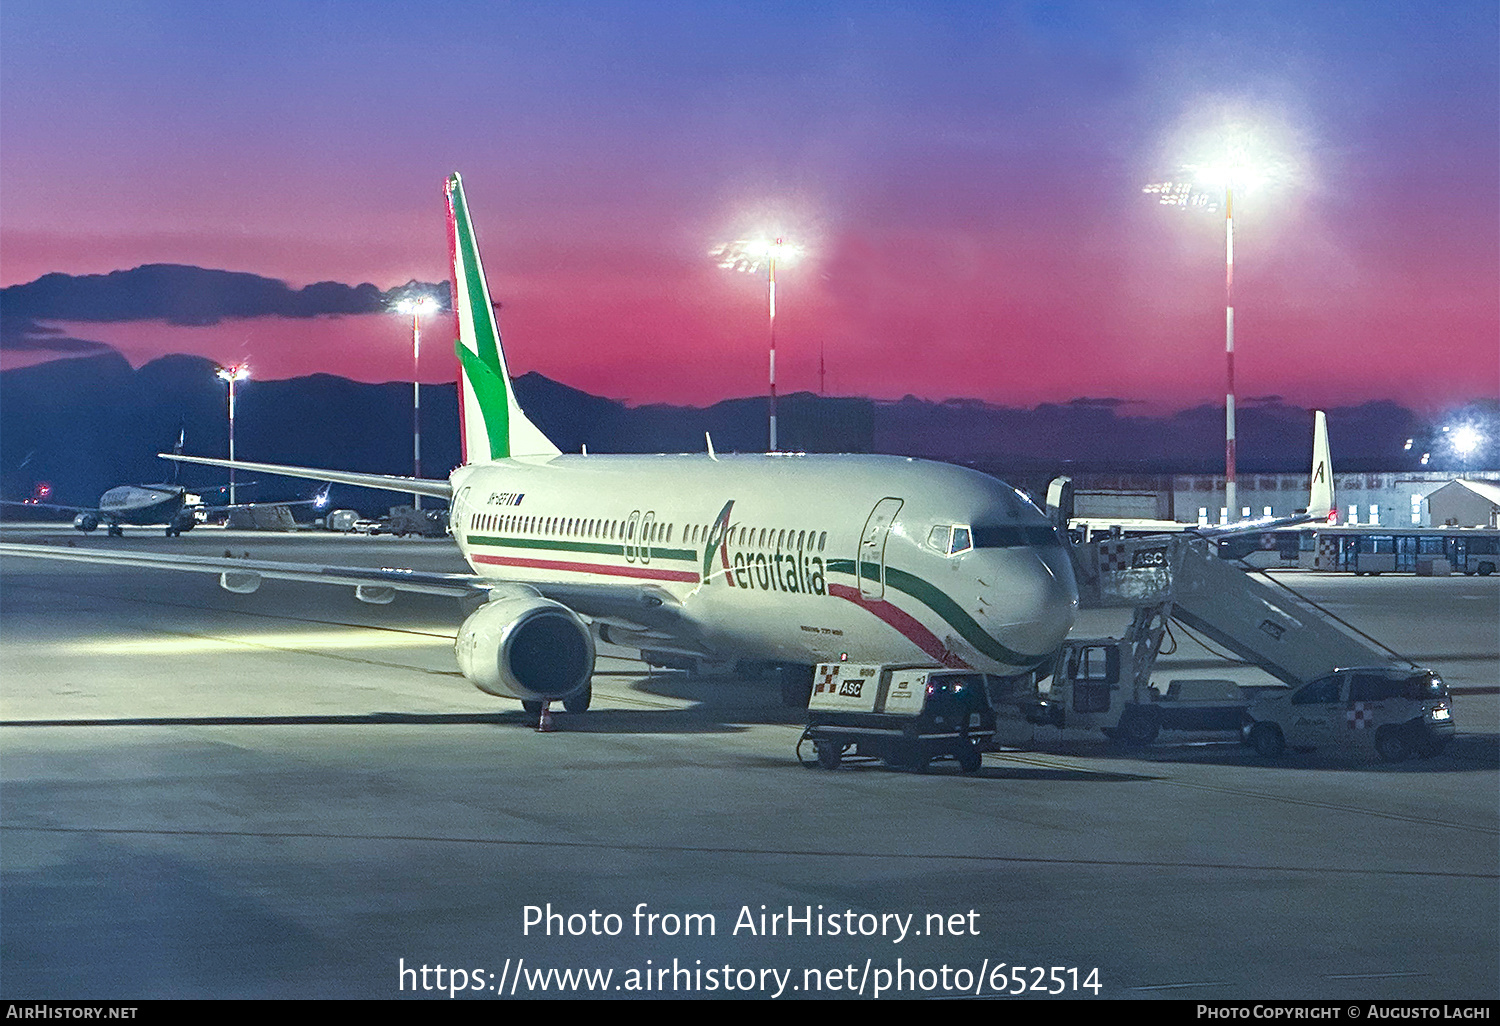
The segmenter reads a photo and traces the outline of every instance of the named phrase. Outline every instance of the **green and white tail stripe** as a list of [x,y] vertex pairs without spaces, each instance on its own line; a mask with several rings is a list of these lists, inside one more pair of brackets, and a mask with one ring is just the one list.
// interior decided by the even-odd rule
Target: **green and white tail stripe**
[[527,418],[517,402],[508,373],[491,300],[459,174],[453,173],[446,182],[454,290],[454,306],[458,329],[456,349],[460,362],[460,392],[465,463],[475,463],[528,455],[558,455],[559,449]]

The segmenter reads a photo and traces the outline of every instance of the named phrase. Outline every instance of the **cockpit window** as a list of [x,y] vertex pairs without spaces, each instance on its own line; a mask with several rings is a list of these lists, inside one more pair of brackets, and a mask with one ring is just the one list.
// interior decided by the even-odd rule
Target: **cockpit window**
[[929,530],[927,545],[938,552],[954,555],[975,549],[1030,547],[1049,547],[1062,544],[1057,533],[1050,525],[938,525]]
[[973,543],[975,548],[1045,547],[1060,544],[1055,529],[1049,525],[974,525],[973,530]]

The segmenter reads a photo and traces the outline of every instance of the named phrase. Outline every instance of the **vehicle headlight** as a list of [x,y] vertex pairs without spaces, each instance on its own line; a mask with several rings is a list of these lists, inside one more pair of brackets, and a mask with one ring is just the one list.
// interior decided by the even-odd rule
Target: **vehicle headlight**
[[1451,719],[1451,712],[1449,708],[1445,707],[1436,707],[1429,711],[1429,718],[1436,721],[1445,721]]

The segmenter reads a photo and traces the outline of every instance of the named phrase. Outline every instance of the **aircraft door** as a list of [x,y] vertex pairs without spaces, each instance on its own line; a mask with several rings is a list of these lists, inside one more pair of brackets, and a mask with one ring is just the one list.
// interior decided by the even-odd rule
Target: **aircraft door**
[[888,497],[879,501],[868,518],[861,537],[856,566],[862,598],[876,600],[883,599],[885,576],[885,549],[890,527],[903,502],[900,498]]
[[637,555],[637,540],[641,516],[640,511],[636,510],[631,513],[624,527],[624,552],[627,562],[635,562]]
[[466,486],[459,491],[452,501],[450,508],[450,532],[453,538],[459,540],[461,548],[465,546],[470,508],[468,502],[470,487]]
[[642,564],[649,564],[651,557],[651,550],[652,536],[655,529],[655,515],[654,511],[645,512],[640,531],[639,559]]

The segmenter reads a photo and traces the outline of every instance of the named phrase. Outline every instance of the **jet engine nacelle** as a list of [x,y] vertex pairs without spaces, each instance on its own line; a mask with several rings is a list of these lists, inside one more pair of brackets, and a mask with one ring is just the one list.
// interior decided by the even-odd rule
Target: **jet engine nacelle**
[[73,527],[85,533],[93,531],[99,526],[100,520],[96,515],[89,513],[80,513],[73,519]]
[[532,594],[493,599],[464,620],[455,640],[455,653],[461,672],[482,691],[499,696],[532,701],[558,700],[581,691],[589,684],[595,663],[595,645],[589,629],[575,613],[562,604]]

